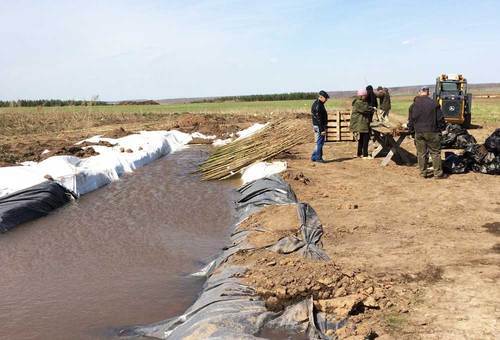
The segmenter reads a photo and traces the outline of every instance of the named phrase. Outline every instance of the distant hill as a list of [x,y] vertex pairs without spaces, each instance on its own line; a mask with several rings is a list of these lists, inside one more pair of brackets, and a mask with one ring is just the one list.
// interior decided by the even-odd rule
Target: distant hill
[[[469,91],[474,95],[500,95],[500,83],[483,83],[481,84],[469,84]],[[208,101],[214,101],[218,100],[223,101],[225,97],[221,97],[205,97],[185,98],[163,99],[157,100],[155,101],[161,104],[177,104],[197,102]],[[415,95],[421,87],[428,86],[432,91],[435,85],[435,84],[404,86],[394,87],[388,87],[392,96],[403,95]],[[355,95],[356,91],[352,90],[353,91],[328,91],[331,97],[342,98],[351,97]],[[229,98],[235,98],[233,96]]]
[[[468,84],[468,91],[474,95],[499,94],[500,94],[500,83],[484,83],[482,84]],[[429,84],[425,85],[406,86],[398,87],[390,87],[389,90],[392,95],[412,95],[417,93],[421,87],[426,86],[430,88],[432,93],[435,86],[435,84]]]

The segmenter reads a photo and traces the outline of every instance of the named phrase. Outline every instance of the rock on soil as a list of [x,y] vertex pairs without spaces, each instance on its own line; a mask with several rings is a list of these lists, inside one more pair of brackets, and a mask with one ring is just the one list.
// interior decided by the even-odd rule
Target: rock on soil
[[105,134],[104,137],[118,139],[116,138],[121,138],[129,135],[134,133],[135,132],[128,131],[122,127],[119,127],[119,128],[112,130],[112,131]]
[[43,160],[53,156],[60,155],[70,155],[75,156],[80,158],[84,158],[92,156],[99,155],[99,153],[95,151],[93,147],[87,147],[83,148],[80,146],[70,145],[72,146],[65,146],[58,148],[54,150],[49,150],[49,152],[44,153],[40,156],[40,160]]

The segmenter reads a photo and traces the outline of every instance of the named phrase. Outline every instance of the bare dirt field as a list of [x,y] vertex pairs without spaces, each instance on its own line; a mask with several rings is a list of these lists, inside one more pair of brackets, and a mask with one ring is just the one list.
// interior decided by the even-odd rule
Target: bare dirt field
[[[314,144],[301,145],[292,150],[288,160],[289,170],[285,175],[300,200],[310,203],[319,215],[325,231],[323,243],[328,254],[343,271],[361,272],[390,288],[391,303],[386,305],[368,322],[378,334],[386,334],[398,339],[495,339],[498,335],[497,321],[500,317],[500,293],[497,285],[500,275],[500,177],[474,173],[452,176],[447,180],[420,179],[416,167],[399,166],[393,163],[386,167],[380,167],[380,159],[364,160],[352,157],[355,153],[355,143],[326,144],[326,165],[308,161]],[[494,126],[472,131],[480,144],[493,131]],[[404,145],[409,151],[416,152],[411,140]],[[363,334],[354,327],[346,336]]]
[[175,114],[151,116],[150,118],[127,116],[124,120],[110,121],[103,124],[97,120],[90,121],[88,126],[79,127],[77,122],[67,128],[59,126],[52,131],[46,127],[37,132],[35,128],[27,129],[22,127],[0,137],[0,166],[8,166],[25,161],[41,161],[43,152],[50,149],[51,155],[58,154],[73,154],[85,157],[93,154],[77,154],[80,150],[70,148],[78,141],[97,135],[102,135],[108,137],[117,138],[143,130],[166,130],[175,129],[185,132],[199,132],[207,134],[214,134],[221,138],[250,126],[253,122],[265,120],[263,116],[257,117],[250,115]]

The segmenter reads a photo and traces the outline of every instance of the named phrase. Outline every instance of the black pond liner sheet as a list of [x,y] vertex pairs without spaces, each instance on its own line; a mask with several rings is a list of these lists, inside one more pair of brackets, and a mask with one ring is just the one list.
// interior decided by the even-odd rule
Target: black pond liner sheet
[[286,237],[271,245],[262,247],[280,253],[300,252],[305,257],[317,260],[327,260],[328,257],[321,248],[320,240],[323,230],[315,211],[306,203],[299,203],[290,186],[280,176],[274,175],[267,178],[257,180],[237,189],[240,196],[236,203],[236,209],[239,219],[232,234],[230,245],[224,249],[220,256],[195,276],[207,276],[207,280],[198,299],[184,314],[152,325],[131,327],[120,330],[119,334],[127,338],[150,337],[161,339],[261,339],[260,334],[266,330],[271,329],[296,333],[304,333],[311,339],[333,339],[326,335],[327,330],[335,330],[343,326],[347,320],[340,320],[335,323],[327,322],[324,314],[316,311],[313,305],[312,297],[308,297],[278,313],[268,311],[263,300],[258,296],[254,289],[242,283],[241,277],[247,269],[242,266],[231,265],[226,262],[229,257],[239,251],[249,251],[257,249],[247,241],[249,233],[264,232],[257,227],[252,230],[239,230],[238,225],[251,214],[268,205],[296,204],[300,223],[298,236]]
[[56,182],[51,181],[47,181],[0,198],[0,232],[6,232],[18,225],[47,215],[52,211],[64,205],[73,199],[73,194],[64,187]]

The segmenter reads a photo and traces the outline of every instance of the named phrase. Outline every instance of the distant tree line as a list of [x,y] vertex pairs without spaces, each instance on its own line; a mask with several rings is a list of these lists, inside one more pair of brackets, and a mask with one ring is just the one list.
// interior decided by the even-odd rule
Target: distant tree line
[[194,103],[202,103],[234,101],[247,101],[251,102],[254,101],[280,101],[291,100],[314,99],[319,95],[315,92],[295,92],[293,93],[269,94],[256,95],[234,96],[229,96],[213,98],[209,98],[201,100],[194,101]]
[[159,105],[161,104],[157,102],[152,100],[141,100],[137,101],[122,101],[118,102],[118,105]]
[[46,107],[65,106],[82,106],[105,105],[109,105],[109,103],[102,101],[97,101],[89,100],[85,101],[79,100],[67,100],[51,99],[46,100],[27,100],[5,101],[0,101],[0,107],[35,107],[42,106]]

